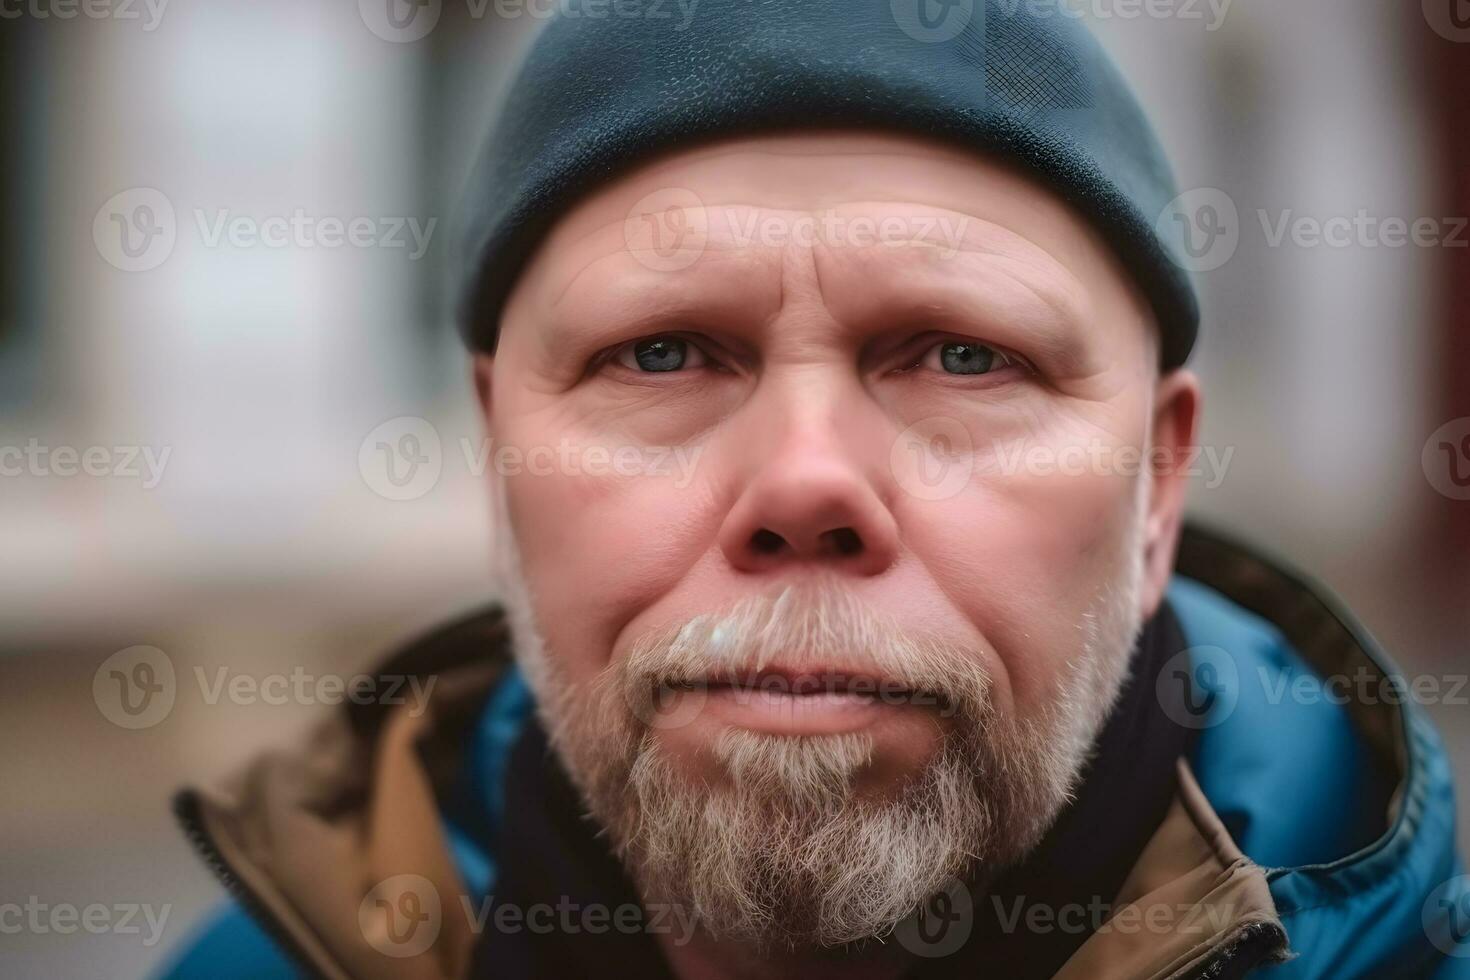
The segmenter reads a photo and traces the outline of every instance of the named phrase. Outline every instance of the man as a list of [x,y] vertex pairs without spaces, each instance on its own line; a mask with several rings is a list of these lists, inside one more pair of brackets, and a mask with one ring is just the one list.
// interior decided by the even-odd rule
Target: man
[[1355,675],[1395,692],[1390,668],[1367,635],[1319,591],[1224,539],[1180,528],[1201,403],[1197,379],[1182,367],[1196,334],[1196,301],[1167,232],[1172,180],[1138,107],[1093,42],[1070,21],[1015,4],[935,6],[878,0],[782,0],[701,7],[687,25],[640,15],[591,20],[574,4],[547,27],[521,70],[479,178],[466,323],[487,433],[525,460],[556,446],[556,466],[497,466],[492,484],[504,605],[425,637],[384,669],[438,679],[428,705],[352,707],[298,754],[261,760],[222,791],[181,795],[180,817],[239,902],[178,964],[179,975],[807,977],[1162,977],[1451,975],[1470,910],[1454,854],[1452,795],[1435,733],[1404,698],[1272,696]]

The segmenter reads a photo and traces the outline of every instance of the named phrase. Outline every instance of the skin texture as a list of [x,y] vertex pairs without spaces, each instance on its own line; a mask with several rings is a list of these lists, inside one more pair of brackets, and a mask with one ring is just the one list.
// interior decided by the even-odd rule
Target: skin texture
[[[1087,608],[1113,578],[1137,497],[1140,450],[1155,448],[1175,459],[1194,444],[1199,388],[1189,371],[1158,374],[1156,330],[1147,304],[1099,236],[1049,191],[998,163],[911,136],[861,132],[813,132],[713,142],[672,154],[593,191],[559,221],[528,262],[506,306],[496,354],[476,356],[475,374],[488,432],[498,447],[575,447],[639,453],[644,469],[657,465],[653,447],[677,447],[693,471],[630,475],[584,465],[507,473],[496,480],[546,647],[570,682],[590,683],[641,637],[784,584],[830,575],[872,610],[974,654],[990,677],[995,710],[1025,719],[1055,700]],[[730,725],[771,732],[867,732],[874,740],[873,790],[880,793],[933,754],[945,727],[932,710],[906,705],[860,707],[835,699],[778,706],[722,703],[656,735],[694,778],[709,774],[709,746]],[[1148,463],[1139,617],[1156,610],[1171,570],[1183,506],[1184,476]],[[747,966],[769,976],[778,963],[750,964],[697,943],[669,954],[685,976],[736,976]],[[670,334],[698,349],[677,372],[640,372],[633,341]],[[989,374],[946,373],[941,344],[979,342],[998,355]]]

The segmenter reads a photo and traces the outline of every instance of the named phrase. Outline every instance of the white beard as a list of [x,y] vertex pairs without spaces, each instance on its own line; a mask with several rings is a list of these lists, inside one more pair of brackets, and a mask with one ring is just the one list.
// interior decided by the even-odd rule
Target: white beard
[[[591,684],[572,683],[543,641],[500,490],[496,551],[515,653],[555,748],[646,899],[682,904],[708,934],[768,948],[824,947],[884,935],[954,878],[986,879],[1019,861],[1037,845],[1069,797],[1125,680],[1138,628],[1148,484],[1140,479],[1133,516],[1117,544],[1116,577],[1098,591],[1078,626],[1078,644],[1049,704],[1032,718],[1016,719],[995,711],[981,659],[879,616],[830,580],[746,600],[719,614],[707,614],[640,640]],[[693,780],[670,761],[655,731],[642,721],[656,680],[705,675],[713,664],[755,668],[776,651],[802,650],[818,660],[825,651],[862,652],[887,675],[901,677],[911,689],[942,692],[954,710],[950,735],[920,773],[889,794],[858,794],[855,784],[874,751],[870,735],[783,736],[729,728],[712,748],[726,779]]]

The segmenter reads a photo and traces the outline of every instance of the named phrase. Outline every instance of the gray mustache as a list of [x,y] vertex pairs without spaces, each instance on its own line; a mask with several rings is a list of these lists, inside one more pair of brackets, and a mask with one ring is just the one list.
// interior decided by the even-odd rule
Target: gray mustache
[[724,612],[702,614],[642,636],[608,667],[628,701],[645,706],[648,699],[679,691],[705,692],[716,686],[734,688],[737,696],[757,697],[764,693],[803,695],[823,692],[846,693],[895,703],[932,707],[948,715],[984,716],[989,710],[991,679],[980,653],[896,622],[874,610],[845,590],[825,585],[791,586],[773,596],[759,595],[745,598]]

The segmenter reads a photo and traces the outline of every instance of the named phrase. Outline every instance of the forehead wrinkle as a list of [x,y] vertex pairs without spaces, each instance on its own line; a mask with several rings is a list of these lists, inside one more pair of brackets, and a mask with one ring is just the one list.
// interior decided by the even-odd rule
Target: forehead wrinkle
[[[579,267],[556,294],[549,305],[553,309],[560,304],[577,281],[586,273],[605,261],[633,254],[623,235],[621,247],[603,253]],[[612,230],[624,227],[627,221],[625,217],[607,221],[589,228],[584,232],[579,233],[573,241],[564,245],[556,240],[554,231],[547,239],[547,247],[554,250],[559,248],[574,247]],[[729,201],[702,205],[706,211],[716,208],[743,207],[758,211],[781,212],[816,217],[816,213],[800,208],[779,208],[742,201]],[[707,239],[702,247],[702,251],[725,252],[748,252],[766,247],[755,244],[746,244],[730,239]],[[706,233],[710,230],[707,222]]]
[[[701,268],[700,264],[709,259],[738,259],[752,253],[756,249],[749,247],[732,246],[727,248],[706,246],[704,252],[713,254],[702,255],[698,261],[686,269],[665,271],[659,274],[669,280],[697,280],[702,273],[708,274],[709,268],[707,264]],[[609,261],[626,260],[636,261],[631,250],[624,248],[599,255],[577,269],[551,300],[548,309],[554,312],[568,297],[573,288],[583,277]],[[657,271],[640,266],[639,272],[652,272]],[[750,269],[749,264],[743,268]],[[774,251],[768,248],[763,251]]]
[[[1082,280],[1043,249],[1036,250],[1051,260],[1043,273],[1034,273],[1033,256],[1017,256],[1002,248],[974,245],[955,247],[955,254],[946,258],[931,250],[921,261],[879,263],[877,267],[867,266],[858,270],[869,283],[881,276],[898,277],[937,271],[945,267],[941,263],[955,262],[962,272],[965,264],[961,256],[985,261],[983,272],[1002,276],[1056,316],[1062,325],[1080,325],[1088,319],[1088,293]],[[838,249],[821,249],[815,261],[819,286],[825,277],[835,283],[851,276],[852,272],[842,275]],[[983,290],[964,279],[945,275],[938,278],[941,283],[981,296]],[[856,255],[895,255],[899,253],[874,253],[881,245],[852,250]],[[941,246],[918,243],[936,250]]]
[[[871,206],[890,207],[907,205],[927,211],[922,217],[948,223],[948,228],[937,229],[941,236],[905,240],[910,246],[936,253],[940,247],[953,252],[946,261],[962,256],[993,257],[1008,265],[1044,257],[1045,269],[1039,276],[1007,274],[1008,278],[1066,322],[1078,322],[1084,317],[1086,289],[1081,279],[1054,253],[1006,222],[948,206],[917,201],[909,196],[890,198],[868,196],[857,199],[830,199],[813,207],[780,207],[757,203],[743,197],[705,204],[705,210],[740,208],[763,213],[758,220],[777,214],[820,220],[822,214]],[[701,249],[707,253],[782,253],[802,251],[832,253],[848,250],[869,255],[876,248],[892,249],[886,245],[826,247],[819,237],[811,249],[788,240],[779,246],[741,242],[725,221],[714,227],[709,221],[705,227],[717,237],[707,238]],[[620,231],[621,246],[581,265],[556,293],[549,306],[554,311],[566,300],[578,281],[607,261],[632,255]],[[573,246],[624,227],[627,216],[595,224],[576,238]],[[812,256],[812,274],[819,296],[825,301],[823,267],[837,261],[834,255]],[[778,281],[779,294],[777,311],[784,307],[788,294],[789,263],[781,258],[782,266]],[[697,275],[703,255],[694,266],[665,275]],[[982,233],[988,231],[999,239],[993,242],[975,240],[977,226]],[[751,151],[767,155],[818,156],[822,153],[778,153],[774,151]],[[947,241],[942,237],[958,226],[962,231],[958,242]],[[891,155],[850,153],[843,156]],[[1031,256],[1011,254],[1016,251],[1029,252]]]

